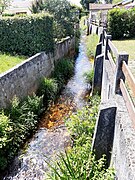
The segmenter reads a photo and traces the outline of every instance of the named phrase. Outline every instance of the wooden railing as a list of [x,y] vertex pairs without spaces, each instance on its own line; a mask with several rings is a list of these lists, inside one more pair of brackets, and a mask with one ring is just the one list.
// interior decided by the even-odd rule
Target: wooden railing
[[[109,60],[111,69],[108,69],[108,74],[110,70],[111,71],[113,72],[114,76],[113,84],[112,84],[109,82],[107,82],[107,78],[103,76],[105,76],[105,74],[107,74],[102,72],[102,77],[101,78],[100,76],[101,72],[100,74],[95,74],[94,76],[99,76],[100,79],[102,79],[102,81],[100,85],[103,86],[107,86],[102,88],[102,90],[107,92],[103,92],[105,93],[100,92],[104,97],[107,96],[106,100],[109,96],[110,90],[111,87],[113,90],[114,95],[119,93],[122,94],[125,101],[126,106],[129,113],[129,115],[133,123],[134,129],[135,127],[135,106],[133,102],[133,97],[135,97],[135,79],[128,66],[128,59],[129,55],[125,52],[121,53],[119,53],[118,49],[115,47],[111,40],[111,35],[109,35],[107,34],[105,29],[103,28],[102,34],[101,32],[99,35],[98,26],[96,32],[100,37],[100,41],[97,47],[95,58],[95,62],[96,62],[100,63],[98,61],[100,55],[100,62],[101,60],[103,61],[102,66],[106,65],[104,64],[106,63],[104,62]],[[96,88],[97,85],[96,82],[99,82],[100,81],[96,81],[95,83],[93,88]],[[98,83],[98,87],[97,90],[101,88],[99,88],[99,83]],[[98,67],[98,69],[101,69],[103,67]],[[96,69],[96,63],[94,63],[95,67]],[[102,54],[102,58],[101,58],[100,54]],[[97,68],[95,72],[98,72]],[[109,83],[109,85],[106,85],[106,83]],[[92,29],[91,27],[91,31],[92,33]],[[95,24],[94,27],[95,29]],[[96,79],[95,77],[93,78]],[[104,81],[103,78],[105,79]]]

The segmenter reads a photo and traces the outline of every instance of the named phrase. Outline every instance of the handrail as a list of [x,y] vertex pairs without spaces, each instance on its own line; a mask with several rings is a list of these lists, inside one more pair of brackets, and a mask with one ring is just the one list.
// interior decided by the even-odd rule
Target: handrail
[[118,55],[118,51],[114,44],[113,44],[111,40],[108,40],[108,44],[111,50],[117,58]]
[[130,70],[126,63],[123,61],[122,68],[123,72],[130,87],[133,93],[133,94],[135,98],[135,77],[134,79],[133,75]]
[[135,127],[135,108],[133,103],[128,92],[124,82],[121,78],[120,80],[120,87],[125,101],[126,105],[127,108],[131,119],[133,123],[134,129]]
[[113,60],[111,53],[108,51],[108,57],[112,67],[113,71],[114,73],[115,71],[115,69],[116,65],[114,61]]

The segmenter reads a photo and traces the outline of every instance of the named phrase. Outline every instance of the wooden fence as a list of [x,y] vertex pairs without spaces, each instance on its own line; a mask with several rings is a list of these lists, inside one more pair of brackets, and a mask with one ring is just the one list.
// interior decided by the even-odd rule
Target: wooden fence
[[[106,96],[109,97],[109,96],[113,96],[116,94],[120,94],[122,95],[124,99],[131,119],[133,123],[134,129],[135,127],[135,106],[132,97],[135,97],[135,79],[130,70],[128,66],[128,59],[129,55],[125,52],[120,53],[116,47],[114,45],[111,40],[111,35],[108,35],[105,28],[90,24],[89,31],[90,34],[95,32],[100,36],[100,40],[98,46],[97,44],[95,59],[94,67],[96,72],[98,72],[94,74],[94,85],[93,89],[95,89],[99,91],[100,94],[101,92],[101,97],[102,101],[104,101]],[[108,74],[112,72],[113,75],[111,83],[110,80],[107,83],[104,69],[106,68],[106,71],[108,71]],[[102,54],[102,60],[100,57],[100,61],[103,61],[101,67],[95,65],[98,61],[99,56],[101,56]],[[105,67],[107,63],[109,63],[109,66]],[[97,83],[97,82],[101,81],[102,80],[101,84]],[[95,80],[95,79],[99,78],[99,81]],[[99,69],[97,71],[96,67],[97,68]],[[99,74],[99,70],[100,68],[100,72]],[[101,70],[102,68],[102,72],[101,74]],[[101,86],[101,88],[98,87]],[[101,76],[102,73],[102,78]]]

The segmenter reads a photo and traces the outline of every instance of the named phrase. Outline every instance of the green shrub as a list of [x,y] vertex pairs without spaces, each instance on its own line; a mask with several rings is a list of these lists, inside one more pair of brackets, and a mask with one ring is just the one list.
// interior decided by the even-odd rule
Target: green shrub
[[55,78],[58,83],[59,91],[67,81],[73,74],[74,68],[73,60],[69,59],[62,59],[58,61],[55,66],[54,70],[52,74],[52,77]]
[[44,14],[38,14],[38,15],[19,17],[17,16],[9,18],[4,18],[0,19],[0,51],[5,52],[7,52],[13,54],[19,54],[29,56],[34,55],[34,54],[42,51],[49,52],[53,52],[54,48],[53,31],[53,17],[47,14],[43,15]]
[[88,83],[92,85],[94,76],[94,70],[92,69],[91,71],[84,73],[84,78],[85,76],[86,83]]
[[11,142],[12,138],[10,134],[13,132],[13,127],[11,122],[8,116],[4,115],[4,114],[2,111],[0,114],[0,169],[4,169],[7,165],[7,158],[6,158],[7,156],[4,157],[3,155],[4,155],[6,147]]
[[135,37],[135,30],[134,32],[135,26],[135,8],[131,9],[128,9],[130,10],[124,9],[114,9],[109,11],[108,20],[108,30],[110,34],[111,34],[113,39],[119,39],[129,37]]
[[124,9],[121,9],[117,8],[109,11],[108,22],[108,30],[110,34],[111,34],[113,39],[119,39],[125,37],[123,36],[128,36],[129,24],[129,15],[128,10]]
[[87,55],[89,58],[93,58],[95,55],[96,47],[97,43],[98,45],[99,39],[98,35],[93,34],[88,36],[87,35],[86,42],[86,51]]
[[12,105],[10,109],[5,111],[5,114],[3,113],[0,114],[0,170],[3,170],[16,154],[20,146],[31,133],[32,132],[36,129],[36,125],[38,121],[38,115],[40,114],[43,104],[43,100],[42,102],[43,96],[39,97],[35,95],[31,96],[28,96],[27,99],[22,102],[21,103],[17,97],[15,97],[12,103]]
[[129,25],[128,24],[129,29],[129,37],[133,37],[134,39],[135,35],[135,8],[131,9],[129,9],[128,13],[129,11],[129,21],[128,19]]
[[51,102],[54,101],[57,95],[58,91],[58,85],[55,79],[51,79],[50,77],[50,79],[46,78],[43,78],[41,81],[40,89],[39,90],[39,94],[42,95],[43,95],[43,99],[44,105],[48,106],[47,105]]

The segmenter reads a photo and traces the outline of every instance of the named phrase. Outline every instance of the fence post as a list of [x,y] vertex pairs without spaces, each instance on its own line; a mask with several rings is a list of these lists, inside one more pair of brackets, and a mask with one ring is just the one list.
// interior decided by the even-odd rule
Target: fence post
[[89,29],[89,34],[92,34],[92,24],[90,24]]
[[107,167],[109,167],[110,163],[112,147],[113,147],[114,131],[115,125],[115,121],[117,108],[116,106],[115,99],[109,99],[109,100],[103,103],[101,103],[100,109],[98,117],[95,128],[95,130],[93,138],[92,147],[92,151],[94,151],[96,159],[99,160],[104,155],[106,155],[107,163]]
[[94,63],[94,77],[93,86],[92,90],[93,88],[93,93],[97,93],[98,91],[98,94],[101,94],[102,83],[103,69],[104,54],[101,54],[97,56]]
[[96,33],[98,36],[98,25],[96,29]]
[[89,30],[90,26],[89,28],[90,24],[88,20],[87,21],[87,37],[89,34]]
[[98,43],[96,47],[95,58],[96,60],[96,57],[102,53],[102,42]]
[[125,61],[126,63],[127,64],[128,64],[128,60],[129,54],[125,53],[127,52],[121,52],[123,53],[119,53],[117,58],[116,67],[115,83],[114,88],[115,88],[114,92],[119,94],[120,93],[121,95],[120,84],[120,79],[124,79],[122,80],[125,81],[125,77],[122,71],[122,62]]
[[103,42],[103,31],[100,35],[99,42]]
[[108,55],[108,50],[110,50],[108,43],[109,38],[111,41],[112,37],[111,35],[107,35],[105,38],[106,42],[105,47],[105,59],[108,60],[108,56],[107,53]]

